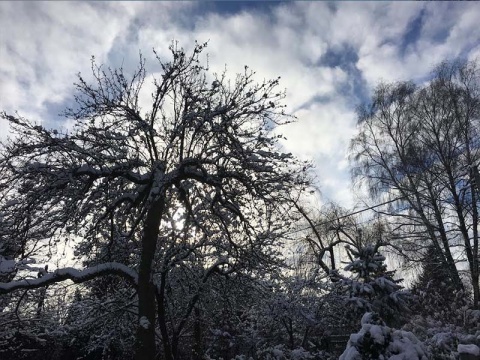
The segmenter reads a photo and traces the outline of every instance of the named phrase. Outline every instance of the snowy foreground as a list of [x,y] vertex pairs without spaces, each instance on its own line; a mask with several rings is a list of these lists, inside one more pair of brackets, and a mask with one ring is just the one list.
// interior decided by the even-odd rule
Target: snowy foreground
[[[480,347],[474,344],[458,344],[457,348],[452,350],[450,354],[440,357],[429,352],[426,345],[421,341],[410,331],[392,329],[386,325],[375,313],[367,313],[362,317],[361,324],[361,330],[357,333],[350,335],[345,351],[340,355],[339,360],[359,360],[368,359],[391,360],[417,360],[440,359],[464,359],[473,360],[480,359]],[[288,350],[283,346],[276,346],[267,353],[265,359],[289,359],[293,360],[314,359],[322,358],[320,354],[313,354],[301,348],[293,350]],[[439,348],[449,349],[449,343],[456,335],[452,333],[439,333],[434,338],[434,345]],[[243,356],[237,356],[237,359],[247,359]],[[467,338],[466,341],[471,340]]]

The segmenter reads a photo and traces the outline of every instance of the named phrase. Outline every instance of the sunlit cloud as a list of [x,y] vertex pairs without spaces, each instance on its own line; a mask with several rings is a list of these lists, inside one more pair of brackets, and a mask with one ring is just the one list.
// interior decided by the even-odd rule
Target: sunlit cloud
[[[446,59],[460,57],[474,59],[480,56],[478,19],[480,8],[473,3],[353,2],[234,3],[166,2],[43,2],[39,3],[5,2],[0,4],[0,18],[3,30],[0,34],[0,107],[8,112],[19,111],[22,115],[55,126],[66,125],[57,114],[72,101],[73,84],[77,73],[88,74],[92,54],[101,63],[131,71],[137,66],[140,52],[146,57],[148,72],[160,71],[153,55],[152,48],[164,59],[168,59],[168,47],[174,40],[187,49],[192,48],[194,41],[209,42],[207,50],[209,65],[212,71],[222,72],[225,68],[233,75],[247,65],[256,72],[258,81],[281,76],[281,88],[286,88],[288,109],[299,121],[280,130],[288,137],[281,146],[303,159],[311,159],[316,165],[319,185],[325,198],[349,206],[353,204],[346,155],[350,138],[355,134],[356,121],[355,107],[368,98],[370,92],[379,81],[423,80],[434,64]],[[1,134],[6,135],[5,124],[0,124]],[[148,105],[148,88],[142,101]]]

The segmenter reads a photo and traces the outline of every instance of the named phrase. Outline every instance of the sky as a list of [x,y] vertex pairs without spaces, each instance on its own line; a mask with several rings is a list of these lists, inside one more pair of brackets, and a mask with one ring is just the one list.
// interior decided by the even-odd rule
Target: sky
[[[352,207],[357,200],[352,190],[347,157],[349,141],[356,133],[356,106],[368,101],[372,91],[380,81],[412,80],[418,83],[426,81],[433,66],[444,60],[461,58],[469,60],[480,59],[480,6],[474,2],[257,2],[253,1],[195,2],[99,2],[11,2],[0,2],[0,109],[12,113],[17,110],[20,115],[53,127],[69,127],[69,121],[57,115],[66,107],[71,105],[76,74],[89,74],[91,55],[95,56],[98,63],[133,71],[138,64],[140,51],[146,59],[146,69],[152,73],[158,71],[152,52],[153,47],[164,59],[168,59],[168,46],[174,41],[187,50],[193,47],[195,40],[201,43],[208,41],[208,62],[213,71],[221,72],[226,68],[232,76],[246,65],[257,72],[258,81],[281,76],[280,85],[288,91],[285,101],[288,111],[297,117],[297,122],[280,129],[287,139],[282,144],[284,150],[315,163],[316,184],[322,193],[322,202],[334,201],[345,207]],[[0,138],[6,138],[8,126],[0,122]]]

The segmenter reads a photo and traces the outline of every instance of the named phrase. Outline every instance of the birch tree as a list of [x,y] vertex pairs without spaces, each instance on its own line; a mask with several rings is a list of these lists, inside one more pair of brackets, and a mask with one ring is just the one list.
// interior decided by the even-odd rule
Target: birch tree
[[395,231],[403,253],[418,261],[432,246],[458,290],[464,288],[457,265],[458,259],[467,263],[473,292],[474,306],[478,308],[480,297],[479,282],[478,187],[474,180],[479,160],[480,81],[477,62],[445,62],[434,69],[430,83],[423,86],[417,86],[411,83],[383,84],[377,87],[370,105],[361,108],[359,114],[359,133],[352,141],[352,156],[354,177],[367,183],[372,196],[378,199],[387,196],[395,203],[383,213],[389,216],[389,221]]

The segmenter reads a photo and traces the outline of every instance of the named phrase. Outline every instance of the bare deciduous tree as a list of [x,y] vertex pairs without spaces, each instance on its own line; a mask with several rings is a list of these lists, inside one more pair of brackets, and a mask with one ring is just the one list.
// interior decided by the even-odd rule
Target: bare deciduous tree
[[476,168],[480,159],[479,144],[480,87],[478,67],[475,62],[454,62],[440,64],[434,71],[431,81],[427,85],[418,87],[410,83],[380,85],[375,91],[371,105],[359,109],[360,132],[352,142],[353,173],[356,178],[366,181],[373,197],[388,195],[392,199],[398,199],[385,213],[398,236],[406,253],[421,258],[431,244],[459,290],[463,287],[457,266],[457,258],[467,262],[474,296],[474,306],[478,307],[480,296],[479,288],[478,245],[478,192],[473,181],[472,170]]
[[92,61],[93,84],[79,77],[75,108],[66,110],[66,116],[76,122],[71,132],[63,134],[22,118],[4,113],[2,117],[11,124],[15,139],[4,144],[0,158],[2,177],[0,181],[2,226],[2,240],[15,248],[16,262],[35,257],[38,249],[72,237],[80,239],[74,245],[76,253],[85,258],[89,266],[81,270],[70,268],[54,270],[37,279],[18,279],[0,284],[0,293],[36,288],[67,279],[82,282],[104,275],[120,275],[136,288],[138,300],[138,320],[136,342],[136,359],[155,358],[155,326],[159,325],[166,359],[173,359],[175,355],[165,323],[165,292],[169,271],[186,259],[199,258],[205,271],[204,280],[214,273],[226,274],[244,269],[265,269],[274,264],[275,242],[288,227],[286,195],[305,187],[308,164],[298,162],[292,155],[280,152],[277,146],[278,137],[271,134],[272,128],[293,120],[283,112],[284,92],[278,90],[278,79],[255,84],[254,73],[247,69],[230,82],[225,74],[210,74],[198,59],[205,45],[196,44],[190,56],[176,46],[171,47],[172,61],[164,62],[157,56],[163,72],[154,82],[151,107],[145,112],[139,107],[139,95],[146,77],[143,58],[133,76],[127,77],[122,70],[105,69]]

